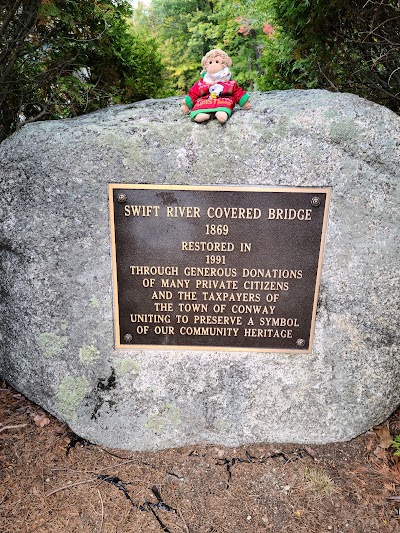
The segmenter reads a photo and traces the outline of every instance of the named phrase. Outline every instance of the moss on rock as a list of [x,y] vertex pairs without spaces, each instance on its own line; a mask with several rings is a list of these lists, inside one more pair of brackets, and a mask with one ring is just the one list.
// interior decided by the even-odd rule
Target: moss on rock
[[80,361],[86,364],[90,363],[94,361],[100,357],[100,352],[95,346],[91,345],[84,345],[80,348],[79,355]]
[[57,404],[62,414],[69,419],[72,420],[76,418],[76,410],[79,405],[85,396],[89,389],[89,383],[85,377],[75,378],[70,375],[66,375],[60,384],[57,395]]
[[51,332],[44,332],[39,335],[36,339],[36,343],[43,356],[46,358],[51,358],[56,356],[60,354],[67,344],[68,340],[67,336],[59,336]]

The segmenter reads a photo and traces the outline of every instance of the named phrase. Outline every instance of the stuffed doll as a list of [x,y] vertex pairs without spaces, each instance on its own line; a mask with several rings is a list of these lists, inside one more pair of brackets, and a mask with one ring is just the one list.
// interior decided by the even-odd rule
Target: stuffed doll
[[221,124],[225,123],[231,115],[234,107],[237,103],[244,109],[251,109],[251,104],[249,100],[250,95],[240,88],[236,82],[230,79],[231,75],[229,68],[232,64],[230,57],[223,51],[219,49],[215,49],[208,52],[202,59],[202,65],[205,71],[204,77],[193,85],[188,94],[185,98],[182,103],[181,109],[184,114],[190,114],[190,118],[195,121],[200,123],[209,120],[213,114]]

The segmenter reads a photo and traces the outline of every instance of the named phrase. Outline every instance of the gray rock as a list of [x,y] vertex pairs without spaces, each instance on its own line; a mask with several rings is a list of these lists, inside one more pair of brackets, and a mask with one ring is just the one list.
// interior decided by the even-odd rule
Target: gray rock
[[[70,426],[75,432],[93,442],[126,449],[151,450],[197,443],[212,443],[232,446],[257,442],[325,443],[350,439],[385,419],[400,402],[398,265],[399,251],[398,173],[400,162],[400,120],[392,111],[352,95],[317,91],[286,91],[252,95],[252,111],[237,110],[224,128],[215,121],[199,126],[180,114],[180,98],[144,101],[131,105],[117,106],[71,120],[52,121],[30,124],[0,145],[0,202],[2,221],[1,374],[11,385]],[[107,189],[107,182],[200,185],[211,184],[312,186],[333,188],[313,351],[312,355],[250,352],[151,350],[114,350],[109,221]]]

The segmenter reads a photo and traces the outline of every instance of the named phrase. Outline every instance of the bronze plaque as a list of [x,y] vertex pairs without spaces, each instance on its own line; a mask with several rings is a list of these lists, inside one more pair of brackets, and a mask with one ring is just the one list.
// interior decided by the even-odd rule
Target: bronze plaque
[[109,192],[114,288],[114,307],[116,348],[170,348],[213,350],[248,350],[311,353],[330,192],[330,188],[288,188],[216,186],[176,186],[109,184]]

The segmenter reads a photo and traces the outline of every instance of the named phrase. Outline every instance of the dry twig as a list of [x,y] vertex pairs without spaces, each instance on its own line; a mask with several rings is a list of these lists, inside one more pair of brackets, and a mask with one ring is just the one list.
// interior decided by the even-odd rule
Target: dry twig
[[95,479],[88,479],[90,480],[86,480],[68,484],[53,490],[44,495],[47,497],[49,496],[65,489],[71,488],[78,485],[94,482],[96,482],[99,480]]
[[172,482],[171,484],[171,488],[177,511],[183,523],[186,533],[190,533],[189,527],[188,526],[185,520],[178,504],[177,498],[176,497],[174,487]]
[[0,433],[6,430],[22,428],[22,427],[26,427],[28,425],[26,422],[25,424],[11,425],[5,426],[0,428]]
[[104,505],[100,490],[98,488],[97,491],[98,492],[101,504],[101,521],[100,526],[99,533],[101,533],[103,525],[104,519]]

